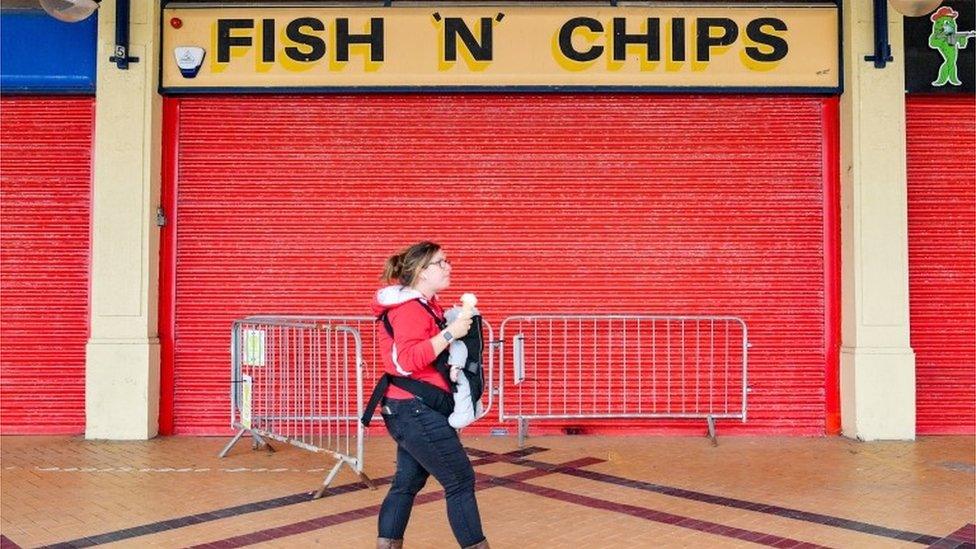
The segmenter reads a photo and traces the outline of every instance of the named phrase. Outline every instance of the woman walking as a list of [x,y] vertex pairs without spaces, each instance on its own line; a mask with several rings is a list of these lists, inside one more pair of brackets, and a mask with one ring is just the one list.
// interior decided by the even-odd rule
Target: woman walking
[[432,474],[444,488],[448,518],[454,535],[460,547],[485,549],[489,547],[484,535],[474,492],[475,481],[473,469],[456,432],[447,422],[453,402],[446,358],[450,341],[465,336],[471,325],[471,318],[464,315],[447,325],[444,314],[436,295],[450,286],[451,264],[438,244],[425,241],[413,245],[390,257],[386,262],[382,279],[395,284],[378,290],[373,307],[384,327],[379,332],[381,350],[386,373],[380,381],[374,396],[382,395],[381,410],[387,429],[397,444],[396,472],[390,489],[381,507],[378,524],[378,548],[401,548],[415,497]]

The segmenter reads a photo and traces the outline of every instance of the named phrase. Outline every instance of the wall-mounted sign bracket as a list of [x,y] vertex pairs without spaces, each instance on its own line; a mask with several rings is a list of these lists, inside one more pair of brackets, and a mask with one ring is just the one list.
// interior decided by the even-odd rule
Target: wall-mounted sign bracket
[[129,30],[130,8],[130,0],[116,0],[116,18],[114,55],[109,58],[109,61],[115,63],[117,67],[122,70],[128,70],[129,63],[139,62],[139,58],[129,56]]
[[893,61],[888,33],[887,0],[874,0],[874,37],[875,51],[873,55],[865,56],[865,61],[873,61],[875,68],[885,68],[886,64]]

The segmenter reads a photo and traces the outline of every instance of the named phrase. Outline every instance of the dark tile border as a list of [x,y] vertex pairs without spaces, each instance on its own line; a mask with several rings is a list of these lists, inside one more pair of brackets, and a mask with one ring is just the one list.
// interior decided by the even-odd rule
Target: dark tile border
[[[568,469],[564,468],[560,473],[599,482],[652,492],[679,498],[766,514],[848,530],[882,537],[928,545],[941,541],[939,536],[895,529],[882,526],[834,516],[721,496],[621,477],[578,468]],[[551,465],[541,462],[520,458],[506,458],[512,462],[523,466],[545,468]],[[481,456],[477,450],[471,450],[472,455]],[[965,527],[957,531],[962,533]],[[950,537],[957,536],[954,532]],[[485,456],[491,453],[483,452]]]
[[597,498],[527,483],[521,480],[507,479],[501,486],[594,509],[600,509],[627,515],[651,521],[725,537],[776,547],[791,547],[820,548],[826,547],[789,538],[734,527],[632,505],[619,503]]
[[779,506],[765,504],[720,496],[620,477],[587,470],[576,469],[562,473],[580,478],[627,487],[700,502],[740,509],[838,528],[883,537],[922,544],[930,544],[939,540],[938,536],[900,530],[854,520]]
[[[264,541],[295,535],[377,515],[379,512],[380,504],[315,518],[299,522],[193,546],[189,549],[227,549],[241,547]],[[553,473],[536,469],[531,469],[503,477],[495,477],[480,475],[475,487],[476,491],[497,486],[492,480],[496,479],[512,482],[520,482],[527,479],[538,477]],[[444,499],[444,490],[422,493],[415,498],[414,506],[420,505]],[[590,465],[604,461],[593,458],[582,458],[557,466],[571,468]]]
[[[286,496],[180,517],[58,543],[42,547],[41,549],[67,549],[88,547],[125,540],[234,516],[251,513],[313,501],[311,492],[304,492]],[[478,450],[476,457],[481,458],[472,462],[473,466],[522,458],[547,449],[533,446],[510,452],[498,454]],[[357,482],[327,489],[325,496],[335,496],[367,489],[364,484]],[[392,476],[372,480],[377,487],[390,483]],[[8,549],[5,544],[0,549]],[[10,541],[12,548],[17,546]],[[475,451],[468,448],[470,454]]]
[[[524,481],[552,474],[568,472],[604,461],[596,458],[583,458],[560,464],[531,462],[536,467],[501,477],[477,474],[476,491],[499,486],[580,505],[592,509],[601,509],[720,536],[777,547],[821,549],[825,546],[761,532],[752,531],[636,506],[623,504],[531,484]],[[227,549],[241,547],[272,539],[295,535],[375,515],[379,512],[379,505],[367,507],[312,519],[300,522],[194,546],[190,549]],[[443,499],[443,490],[419,495],[415,501],[415,506]],[[525,466],[530,460],[503,458]]]
[[[604,461],[596,458],[584,458],[557,465],[526,458],[547,449],[535,446],[501,454],[466,447],[467,454],[479,459],[471,461],[473,466],[504,461],[531,469],[502,477],[479,474],[476,489],[480,490],[494,486],[503,486],[532,493],[548,489],[524,483],[529,479],[556,473],[711,504],[761,513],[883,537],[943,548],[973,548],[975,533],[972,523],[945,537],[910,532],[833,516],[715,495],[585,470],[580,468]],[[128,539],[224,518],[311,501],[311,493],[301,493],[139,526],[51,545],[46,548],[84,547]],[[745,530],[635,506],[630,506],[556,490],[551,497],[573,502],[580,498],[593,502],[593,506],[681,527],[762,544],[781,547],[820,547],[816,545],[764,533]],[[204,544],[197,547],[238,547],[322,528],[378,514],[379,505],[363,508]],[[327,495],[334,496],[366,489],[361,483],[353,483],[326,490]],[[417,505],[444,498],[442,492],[432,492],[417,497]],[[377,486],[388,484],[393,477],[384,477],[373,481]],[[18,546],[7,538],[0,536],[0,541]]]
[[[287,506],[305,502],[312,500],[311,494],[304,492],[287,496],[181,517],[133,527],[45,546],[41,549],[60,549],[79,548],[114,542],[157,533],[238,515]],[[365,488],[354,484],[337,487],[336,492],[346,493]],[[384,479],[377,479],[376,483],[381,485]]]
[[947,549],[972,549],[976,548],[976,525],[972,524],[967,524],[944,538],[938,540],[929,545],[930,548]]

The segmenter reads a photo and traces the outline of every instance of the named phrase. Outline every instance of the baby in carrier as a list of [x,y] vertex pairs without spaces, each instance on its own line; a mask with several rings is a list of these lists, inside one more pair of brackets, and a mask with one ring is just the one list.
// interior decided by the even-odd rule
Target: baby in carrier
[[450,378],[456,385],[454,393],[454,410],[447,420],[454,429],[463,428],[484,415],[481,399],[484,388],[482,369],[483,333],[482,318],[476,308],[477,299],[471,292],[461,295],[462,307],[455,307],[445,312],[445,319],[449,324],[461,315],[469,315],[472,319],[472,327],[466,336],[452,342],[449,347]]

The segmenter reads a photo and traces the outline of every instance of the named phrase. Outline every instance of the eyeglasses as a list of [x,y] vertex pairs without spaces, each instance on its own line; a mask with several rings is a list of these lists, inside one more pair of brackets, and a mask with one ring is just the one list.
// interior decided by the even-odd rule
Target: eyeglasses
[[428,263],[427,267],[428,266],[435,265],[442,269],[446,269],[447,267],[451,265],[451,263],[448,259],[444,258],[442,259],[434,262]]

